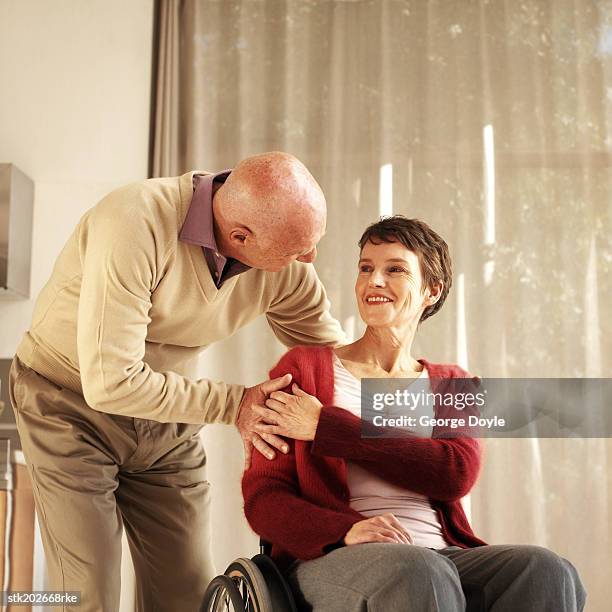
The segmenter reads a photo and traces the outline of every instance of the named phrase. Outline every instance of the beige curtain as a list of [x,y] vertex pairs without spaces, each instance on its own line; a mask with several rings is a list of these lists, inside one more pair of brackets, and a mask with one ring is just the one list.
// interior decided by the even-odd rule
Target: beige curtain
[[[155,175],[172,175],[197,167],[211,170],[230,167],[248,154],[275,149],[291,151],[309,166],[325,190],[329,207],[328,229],[316,266],[330,294],[335,315],[356,335],[360,329],[353,296],[357,240],[364,227],[381,213],[394,212],[423,218],[447,238],[454,256],[455,284],[445,308],[421,329],[415,352],[432,360],[459,362],[481,376],[528,377],[608,377],[612,370],[611,301],[612,2],[604,0],[360,0],[162,1],[154,165]],[[474,529],[491,543],[535,543],[550,547],[577,564],[589,592],[588,610],[607,610],[608,577],[612,571],[611,444],[608,439],[488,440],[486,466],[470,501]],[[218,565],[251,551],[255,540],[243,526],[239,494],[240,444],[227,427],[206,432],[215,497]],[[261,323],[205,354],[201,374],[257,383],[281,351]]]

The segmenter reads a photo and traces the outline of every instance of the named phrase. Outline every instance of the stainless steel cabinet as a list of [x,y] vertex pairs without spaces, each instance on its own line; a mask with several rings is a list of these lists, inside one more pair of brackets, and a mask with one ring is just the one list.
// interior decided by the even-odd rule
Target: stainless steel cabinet
[[32,234],[34,187],[33,181],[22,172],[13,164],[0,164],[0,298],[16,299],[29,297],[30,291]]

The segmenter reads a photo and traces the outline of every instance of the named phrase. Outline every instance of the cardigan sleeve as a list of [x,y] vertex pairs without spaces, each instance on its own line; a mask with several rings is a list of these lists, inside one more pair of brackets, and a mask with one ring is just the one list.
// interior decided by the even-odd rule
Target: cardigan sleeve
[[316,455],[338,457],[355,462],[362,467],[391,483],[440,501],[451,501],[459,499],[468,493],[476,481],[480,467],[481,449],[477,439],[465,437],[452,439],[408,437],[382,438],[362,438],[362,421],[344,409],[326,405],[322,410],[311,452]]
[[[296,441],[288,440],[290,451],[286,454],[278,453],[274,460],[268,461],[259,452],[253,455],[251,467],[243,474],[242,483],[245,516],[256,533],[272,543],[279,545],[295,557],[304,560],[320,557],[332,546],[342,539],[352,525],[364,518],[354,510],[341,511],[323,507],[301,497],[296,464]],[[285,354],[278,364],[269,374],[272,379],[288,373],[292,374],[293,380],[300,384],[299,349],[295,349]],[[291,392],[289,386],[286,391]]]
[[297,480],[295,452],[295,442],[289,441],[290,450],[288,454],[279,454],[272,462],[255,452],[251,467],[243,474],[242,485],[245,516],[255,532],[270,542],[280,546],[296,558],[304,560],[320,557],[327,552],[327,548],[341,540],[353,524],[363,519],[358,513],[351,511],[344,512],[322,507],[301,497]]

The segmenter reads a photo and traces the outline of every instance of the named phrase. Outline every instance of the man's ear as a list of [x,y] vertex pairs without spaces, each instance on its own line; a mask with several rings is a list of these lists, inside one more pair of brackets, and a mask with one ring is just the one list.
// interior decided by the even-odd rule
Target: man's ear
[[233,247],[241,247],[245,245],[248,240],[252,239],[252,232],[248,228],[243,226],[239,226],[232,229],[229,235],[229,240]]

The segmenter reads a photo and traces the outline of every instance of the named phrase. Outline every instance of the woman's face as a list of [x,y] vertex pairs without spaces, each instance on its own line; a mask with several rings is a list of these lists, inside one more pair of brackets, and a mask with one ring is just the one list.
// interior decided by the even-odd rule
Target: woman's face
[[381,328],[404,325],[418,322],[423,311],[428,304],[428,292],[422,293],[422,279],[418,256],[399,242],[375,244],[367,242],[361,252],[358,274],[355,289],[360,315],[365,324],[374,328]]

